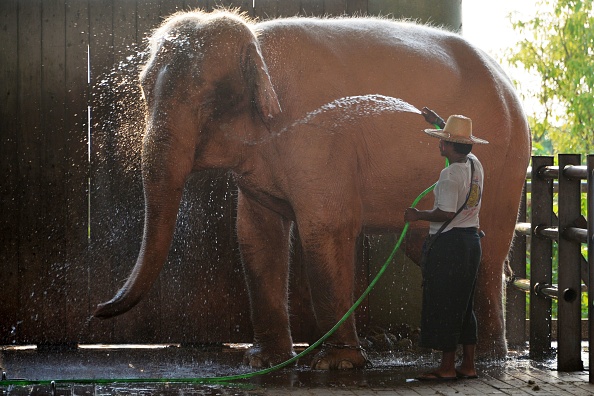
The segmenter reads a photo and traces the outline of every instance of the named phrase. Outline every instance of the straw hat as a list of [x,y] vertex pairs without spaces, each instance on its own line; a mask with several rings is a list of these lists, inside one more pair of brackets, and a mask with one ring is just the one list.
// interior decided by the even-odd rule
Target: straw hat
[[443,130],[439,129],[425,129],[424,132],[431,136],[447,141],[458,143],[471,144],[488,144],[488,141],[478,138],[472,135],[472,123],[471,119],[462,115],[450,115]]

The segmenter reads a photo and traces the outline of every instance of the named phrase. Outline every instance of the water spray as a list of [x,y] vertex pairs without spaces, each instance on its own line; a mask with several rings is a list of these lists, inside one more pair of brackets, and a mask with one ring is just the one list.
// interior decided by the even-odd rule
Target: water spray
[[[377,274],[362,294],[353,305],[335,325],[318,340],[292,358],[281,363],[268,368],[248,373],[225,376],[188,378],[126,378],[104,379],[68,379],[46,380],[7,379],[7,374],[3,371],[0,386],[50,385],[54,394],[58,384],[103,384],[126,383],[184,383],[229,385],[234,381],[245,380],[250,378],[267,374],[278,370],[294,363],[314,350],[333,334],[361,304],[371,291],[389,266],[403,241],[409,227],[408,221],[404,227],[396,244]],[[433,111],[425,107],[420,113],[428,123],[432,124],[438,129],[444,129],[445,121]],[[416,207],[420,200],[433,190],[436,182],[418,195],[410,207]],[[446,161],[446,167],[450,164]]]

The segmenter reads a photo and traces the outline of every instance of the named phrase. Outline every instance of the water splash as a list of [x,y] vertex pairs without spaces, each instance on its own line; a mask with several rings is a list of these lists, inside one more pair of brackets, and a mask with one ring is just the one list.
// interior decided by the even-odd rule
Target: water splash
[[145,116],[144,105],[138,79],[138,71],[146,59],[147,54],[135,48],[129,48],[128,51],[132,53],[117,64],[110,70],[98,78],[92,89],[93,101],[92,114],[93,126],[92,131],[93,151],[92,155],[95,163],[103,169],[116,168],[126,177],[136,177],[140,170],[140,156],[145,126]]
[[355,116],[361,116],[378,115],[384,112],[392,112],[396,111],[405,112],[409,112],[421,114],[421,111],[409,103],[399,98],[376,94],[349,96],[337,99],[322,106],[318,109],[307,114],[304,120],[306,122],[318,115],[327,111],[346,109],[352,112],[346,115]]
[[[264,138],[253,141],[247,143],[251,145],[260,144],[292,131],[298,126],[306,124],[317,125],[329,131],[333,131],[343,125],[364,117],[369,117],[378,116],[386,113],[401,112],[408,112],[417,114],[421,114],[420,110],[411,104],[399,98],[377,94],[369,94],[365,95],[349,96],[337,99],[321,106],[317,109],[309,112],[303,117],[295,121],[277,132],[274,132]],[[331,118],[332,125],[325,119],[318,121],[318,117],[330,113],[335,113]]]

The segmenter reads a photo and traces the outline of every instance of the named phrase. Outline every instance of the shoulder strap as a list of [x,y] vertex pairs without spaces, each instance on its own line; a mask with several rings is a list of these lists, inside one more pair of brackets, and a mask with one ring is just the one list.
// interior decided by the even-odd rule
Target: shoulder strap
[[440,234],[450,223],[463,209],[466,205],[468,201],[470,194],[472,190],[472,184],[474,172],[474,162],[469,157],[469,159],[471,166],[470,185],[470,189],[466,196],[466,198],[464,202],[457,211],[452,218],[442,224],[442,225],[435,235],[436,236]]

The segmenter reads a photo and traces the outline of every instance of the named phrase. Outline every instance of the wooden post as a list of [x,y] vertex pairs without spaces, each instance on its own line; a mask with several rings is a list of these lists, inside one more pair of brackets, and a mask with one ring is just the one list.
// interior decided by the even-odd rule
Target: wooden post
[[558,254],[558,288],[559,292],[558,301],[558,351],[557,362],[559,371],[578,371],[583,370],[583,364],[581,360],[581,276],[580,272],[581,252],[581,243],[574,240],[567,239],[562,235],[566,229],[573,226],[575,222],[581,215],[581,193],[580,189],[581,179],[568,177],[564,171],[567,166],[580,165],[580,154],[559,154],[559,180],[558,207],[559,231]]
[[542,177],[538,172],[543,166],[553,166],[553,157],[533,156],[532,161],[532,187],[531,196],[532,212],[531,227],[532,231],[531,248],[530,284],[532,291],[530,295],[530,358],[541,359],[549,355],[551,350],[551,300],[537,296],[534,292],[536,284],[552,284],[552,240],[538,235],[535,231],[536,227],[544,227],[552,225],[553,215],[552,207],[553,203],[553,179]]

